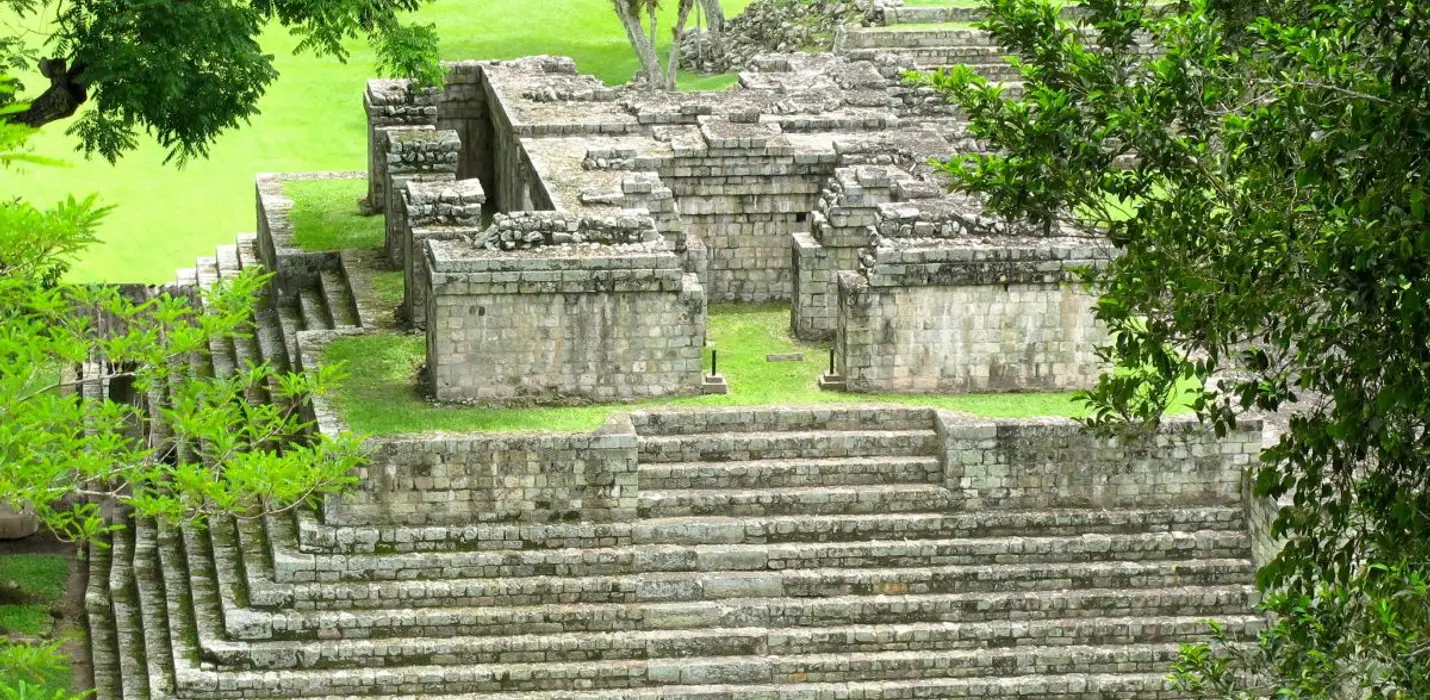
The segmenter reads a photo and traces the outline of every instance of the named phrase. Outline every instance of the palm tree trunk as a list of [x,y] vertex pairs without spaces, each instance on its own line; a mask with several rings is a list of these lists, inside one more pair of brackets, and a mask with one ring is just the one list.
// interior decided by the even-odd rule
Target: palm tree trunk
[[680,0],[676,26],[673,31],[673,39],[670,49],[665,80],[665,90],[676,90],[678,72],[680,65],[680,51],[682,43],[683,31],[696,0]]
[[641,65],[641,73],[649,86],[657,87],[662,83],[663,73],[655,48],[642,28],[639,14],[642,0],[613,0],[613,5]]
[[722,5],[720,0],[699,0],[705,14],[709,31],[713,34],[719,34],[723,32],[725,23],[725,17]]

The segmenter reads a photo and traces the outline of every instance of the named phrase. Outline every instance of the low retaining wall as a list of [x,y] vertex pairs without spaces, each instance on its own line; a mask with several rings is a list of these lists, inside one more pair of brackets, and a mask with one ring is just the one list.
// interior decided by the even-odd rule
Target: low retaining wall
[[[705,434],[729,437],[752,431],[814,431],[809,440],[820,440],[818,430],[859,430],[873,413],[888,418],[877,425],[884,429],[915,429],[928,425],[936,434],[951,511],[1034,510],[1092,508],[1142,508],[1244,504],[1243,476],[1261,449],[1259,421],[1244,421],[1222,439],[1191,417],[1170,418],[1154,432],[1131,432],[1119,438],[1100,438],[1068,419],[982,419],[933,409],[864,406],[844,409],[772,408],[649,411],[613,415],[600,430],[590,433],[469,433],[371,438],[373,461],[359,472],[360,486],[348,495],[330,497],[323,512],[326,526],[458,526],[479,523],[628,522],[636,520],[640,488],[638,466],[641,435]],[[342,428],[330,415],[320,417],[327,431]]]
[[601,430],[591,434],[509,433],[422,436],[373,439],[372,463],[358,472],[363,487],[345,497],[328,499],[324,520],[331,525],[368,524],[445,525],[490,522],[618,521],[635,519],[637,492],[637,438],[628,417],[616,416]]
[[[532,402],[612,401],[699,393],[705,328],[705,296],[695,274],[684,272],[679,259],[638,211],[610,218],[580,218],[545,213],[509,218],[502,214],[484,236],[493,236],[493,250],[459,241],[427,239],[426,252],[430,288],[426,302],[428,365],[434,397],[441,401]],[[636,243],[566,242],[575,239],[593,241],[611,231]],[[516,239],[543,239],[519,250]]]
[[308,251],[299,247],[296,241],[291,216],[295,202],[284,192],[284,183],[297,181],[362,179],[366,174],[360,172],[342,171],[320,172],[301,173],[260,173],[255,180],[259,254],[264,268],[275,275],[274,282],[267,287],[276,304],[278,297],[295,294],[305,281],[311,283],[321,270],[337,266],[337,253],[330,251]]
[[940,411],[937,427],[944,443],[945,486],[961,496],[966,510],[1149,507],[1208,505],[1234,505],[1242,502],[1243,475],[1261,448],[1260,421],[1243,421],[1223,439],[1191,417],[1169,419],[1155,432],[1133,432],[1121,438],[1100,438],[1067,419],[977,420]]

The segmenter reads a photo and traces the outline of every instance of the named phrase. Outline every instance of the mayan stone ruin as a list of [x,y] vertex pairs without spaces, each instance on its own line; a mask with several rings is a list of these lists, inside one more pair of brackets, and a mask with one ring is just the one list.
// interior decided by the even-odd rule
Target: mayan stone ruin
[[[1274,551],[1267,504],[1251,500],[1243,474],[1263,447],[1262,425],[1249,420],[1222,437],[1187,417],[1115,438],[1094,436],[1069,419],[989,419],[910,404],[862,403],[859,394],[1060,391],[1089,387],[1104,369],[1092,349],[1105,339],[1077,270],[1106,264],[1116,253],[1105,239],[1071,229],[1037,229],[987,216],[977,199],[951,193],[929,160],[978,150],[959,117],[930,92],[901,81],[904,70],[966,61],[1006,78],[997,48],[976,30],[883,31],[848,26],[831,54],[760,54],[726,93],[654,93],[606,86],[563,57],[451,63],[443,88],[419,90],[402,81],[371,80],[361,98],[368,122],[368,172],[257,176],[258,230],[178,273],[177,286],[197,289],[255,267],[274,273],[252,337],[217,345],[199,363],[220,377],[255,361],[295,370],[318,368],[335,339],[411,330],[426,343],[421,389],[433,402],[497,407],[625,402],[596,431],[449,432],[375,436],[354,492],[281,514],[177,528],[134,519],[104,548],[92,548],[86,601],[98,700],[463,699],[480,700],[1019,698],[1029,700],[1170,700],[1164,677],[1182,642],[1208,638],[1208,619],[1239,640],[1262,630],[1253,573]],[[847,393],[840,405],[672,408],[648,400],[701,394],[710,304],[787,303],[792,334],[833,350],[829,387]],[[386,226],[380,251],[311,252],[296,245],[285,181],[366,177],[365,208]],[[347,430],[343,413],[322,396],[305,407],[320,435]],[[394,310],[373,293],[374,270],[402,271],[402,302]],[[921,21],[916,8],[887,8],[880,21]]]

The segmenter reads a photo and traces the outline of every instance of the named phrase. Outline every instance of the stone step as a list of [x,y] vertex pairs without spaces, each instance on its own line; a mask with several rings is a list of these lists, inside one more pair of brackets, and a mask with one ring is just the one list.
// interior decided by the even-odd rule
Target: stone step
[[322,294],[335,327],[355,327],[360,325],[357,312],[356,304],[347,281],[339,270],[333,269],[325,269],[320,272],[319,278]]
[[291,541],[269,540],[275,581],[288,583],[369,580],[423,580],[550,575],[599,575],[673,571],[760,570],[794,568],[895,567],[1062,562],[1100,560],[1152,561],[1197,558],[1246,558],[1250,548],[1245,532],[1202,530],[1120,534],[1093,534],[1070,537],[1009,537],[889,540],[806,543],[711,545],[644,545],[620,547],[385,554],[306,554],[295,550]]
[[[186,591],[180,570],[196,556],[179,556],[173,537],[159,536],[156,543],[166,580],[160,585],[139,576],[151,602],[155,590],[166,591],[166,607],[146,602],[146,633],[163,634],[166,619],[181,623],[166,630],[174,645],[171,668],[180,685],[179,697],[199,699],[246,697],[304,697],[319,693],[418,692],[415,679],[429,687],[439,678],[443,689],[453,693],[524,690],[536,692],[575,687],[589,688],[607,685],[628,688],[667,683],[766,682],[781,680],[829,680],[820,674],[838,673],[843,683],[918,677],[921,682],[953,676],[988,677],[1016,667],[1021,677],[1061,672],[1057,669],[1075,668],[1084,673],[1107,667],[1123,671],[1142,668],[1143,664],[1166,663],[1179,647],[1168,642],[1109,646],[1077,646],[1064,638],[1055,645],[1014,648],[959,647],[938,651],[887,650],[878,652],[797,654],[704,659],[604,660],[594,662],[473,664],[467,659],[453,666],[433,663],[353,669],[235,671],[225,665],[231,655],[265,650],[288,654],[295,662],[302,647],[280,644],[242,648],[212,640],[218,648],[207,651],[199,642],[206,636],[183,609],[191,592],[197,604],[201,589]],[[885,632],[887,639],[910,638],[933,629],[926,618],[907,621],[911,629]],[[834,630],[815,644],[841,644],[840,638],[868,639],[864,630]],[[153,541],[136,546],[136,563],[153,562]],[[1187,599],[1205,601],[1228,592],[1192,590]],[[677,616],[691,629],[706,629],[687,614]],[[865,611],[878,617],[878,627],[887,628],[887,613]],[[1045,620],[1031,620],[1033,628],[1054,630]],[[509,624],[492,636],[499,641],[512,631]],[[351,615],[329,631],[337,631],[361,615]],[[325,642],[323,646],[360,648],[355,644]],[[776,648],[790,647],[775,633]],[[147,539],[141,526],[139,540],[153,540],[152,527]],[[1247,622],[1228,619],[1229,625],[1246,627]],[[661,688],[667,695],[684,691]],[[1180,592],[1166,591],[1164,597],[1175,597]],[[1106,629],[1115,630],[1120,624],[1112,621]],[[816,619],[827,622],[828,616],[815,614]],[[1120,626],[1130,631],[1135,621]],[[408,643],[386,639],[389,645]],[[977,608],[979,599],[968,600]]]
[[[568,634],[347,640],[337,645],[326,641],[230,643],[204,653],[229,670],[258,670],[368,668],[386,666],[521,663],[541,663],[744,656],[939,651],[1038,647],[1188,643],[1211,638],[1206,619],[1193,617],[1123,617],[972,623],[923,623],[780,629],[739,628],[695,630]],[[1258,616],[1231,616],[1217,621],[1232,640],[1251,640],[1265,624]]]
[[255,317],[255,333],[261,360],[277,371],[282,372],[288,371],[290,367],[281,318],[278,311],[272,308],[260,310]]
[[955,50],[950,51],[942,47],[926,47],[922,48],[852,48],[845,51],[843,56],[854,61],[873,61],[882,56],[891,56],[896,63],[920,69],[926,69],[964,64],[970,66],[979,74],[990,80],[1016,80],[1022,76],[1015,68],[998,57],[992,56],[971,58],[961,55]]
[[887,484],[875,489],[856,486],[822,487],[791,487],[760,489],[643,490],[639,495],[638,514],[644,518],[723,516],[874,514],[905,512],[937,512],[948,509],[956,503],[956,498],[941,485],[921,484]]
[[741,489],[812,486],[859,486],[914,483],[941,484],[944,478],[942,465],[936,457],[919,457],[886,456],[839,459],[822,458],[736,462],[661,463],[641,465],[639,469],[641,490],[700,489]]
[[[320,522],[310,509],[296,512],[297,550],[308,553],[359,553],[520,549],[526,541],[542,542],[549,549],[635,544],[750,544],[899,539],[934,539],[1024,536],[1074,536],[1086,534],[1126,534],[1157,531],[1244,530],[1243,512],[1240,507],[1203,506],[1167,509],[1004,511],[964,513],[911,513],[860,515],[682,518],[654,519],[630,523],[563,523],[477,524],[449,527],[333,527]],[[293,530],[292,518],[274,528]]]
[[1245,558],[1131,562],[1109,561],[974,565],[931,567],[832,569],[798,569],[728,573],[695,571],[593,576],[542,576],[399,581],[356,581],[290,584],[271,581],[271,570],[261,562],[245,567],[240,564],[253,558],[252,549],[222,535],[228,526],[216,523],[211,529],[214,535],[214,555],[221,582],[228,575],[247,590],[257,608],[292,607],[299,609],[383,608],[538,604],[542,602],[583,603],[616,603],[661,600],[698,600],[750,595],[757,589],[770,596],[817,597],[825,595],[1075,589],[1080,588],[1147,588],[1184,585],[1248,584],[1254,582],[1253,567]]
[[215,258],[218,268],[218,279],[229,284],[238,276],[242,268],[237,244],[219,245],[216,250]]
[[290,368],[296,368],[300,364],[297,351],[296,333],[303,329],[304,320],[298,300],[293,298],[278,304],[275,310],[282,330],[283,345],[287,356],[287,363]]
[[[233,348],[233,361],[235,372],[245,372],[251,367],[257,366],[263,362],[263,353],[256,336],[256,324],[240,330],[239,334],[229,337],[226,342]],[[216,253],[219,273],[219,282],[232,283],[242,270],[242,255],[238,244],[219,246]],[[246,391],[246,397],[251,404],[260,405],[270,402],[269,386],[265,385],[249,387]]]
[[843,51],[858,49],[935,49],[946,52],[950,55],[958,55],[996,60],[1007,54],[1007,50],[1000,46],[989,36],[974,36],[963,30],[929,28],[925,29],[902,29],[895,31],[881,29],[851,30],[847,32]]
[[852,405],[848,406],[774,410],[755,408],[720,408],[695,411],[665,410],[657,412],[636,411],[631,414],[632,423],[640,436],[663,436],[720,433],[778,432],[825,430],[928,430],[934,427],[934,410],[882,405]]
[[[1169,700],[1192,697],[1166,689],[1165,673],[1128,674],[1094,674],[1078,673],[980,678],[936,678],[911,681],[884,681],[859,683],[813,682],[778,684],[724,685],[674,685],[641,689],[559,691],[529,693],[434,694],[362,696],[364,700],[766,700],[918,700],[975,698],[979,700]],[[326,696],[312,700],[359,700],[351,696]]]
[[259,248],[257,233],[242,233],[236,235],[236,246],[241,269],[247,270],[252,269],[263,270],[263,265]]
[[186,592],[166,586],[163,572],[177,566],[176,562],[161,563],[158,554],[158,534],[154,523],[144,520],[131,522],[135,545],[131,559],[135,580],[136,603],[143,616],[143,647],[133,656],[147,667],[150,697],[157,698],[174,696],[182,662],[198,656],[197,648],[185,649],[183,640],[196,640],[190,624],[175,630],[175,625],[184,625],[184,615],[190,614]]
[[321,289],[305,286],[299,289],[298,298],[298,304],[302,321],[301,330],[332,330],[334,326],[333,320],[323,299]]
[[839,682],[846,683],[963,678],[1018,677],[1065,674],[1079,668],[1084,673],[1153,673],[1166,668],[1178,655],[1178,644],[1101,647],[1032,647],[1017,649],[901,652],[695,659],[664,659],[522,664],[471,664],[368,668],[346,672],[322,670],[293,670],[282,672],[193,670],[182,675],[184,698],[301,697],[331,693],[366,693],[377,687],[386,692],[420,693],[437,681],[447,692],[496,692],[658,688],[673,684],[765,684],[777,682]]
[[326,638],[360,639],[376,637],[537,634],[729,627],[805,627],[945,621],[950,622],[990,622],[999,620],[1133,616],[1218,616],[1243,614],[1255,604],[1255,588],[1244,586],[1195,586],[1161,589],[1046,591],[944,594],[853,595],[824,598],[727,598],[722,600],[618,604],[554,604],[508,607],[497,606],[265,612],[245,609],[240,619],[228,618],[225,625],[232,639],[249,641]]
[[792,431],[680,435],[659,435],[640,438],[639,461],[645,463],[691,462],[725,462],[760,460],[934,455],[939,447],[938,435],[931,429],[923,430]]
[[[230,338],[216,335],[209,338],[209,358],[214,376],[221,379],[229,378],[242,369],[238,362],[236,350]],[[220,280],[220,267],[217,257],[201,257],[196,260],[197,279],[200,287],[204,289],[211,287]]]
[[139,698],[149,696],[151,672],[147,660],[147,643],[145,617],[136,597],[136,580],[132,563],[137,546],[135,534],[130,528],[115,532],[111,539],[114,561],[119,563],[110,567],[109,591],[116,634],[116,647],[119,652],[121,690],[125,698]]
[[86,560],[88,568],[88,578],[84,600],[91,674],[95,700],[123,700],[120,660],[117,643],[112,603],[109,595],[110,585],[112,547],[92,544],[86,547]]

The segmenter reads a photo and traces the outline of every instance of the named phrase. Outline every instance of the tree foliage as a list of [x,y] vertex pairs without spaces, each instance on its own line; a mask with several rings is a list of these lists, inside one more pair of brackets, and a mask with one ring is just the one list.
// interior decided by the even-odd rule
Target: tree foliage
[[286,27],[300,39],[298,50],[347,60],[347,41],[367,37],[376,49],[380,69],[397,76],[415,78],[428,85],[440,81],[435,26],[403,24],[398,15],[417,9],[424,0],[242,0],[234,2],[195,2],[171,0],[0,0],[0,9],[9,9],[22,22],[41,23],[48,34],[42,55],[35,55],[20,35],[0,36],[0,58],[24,58],[49,82],[38,94],[27,95],[21,108],[0,115],[11,123],[35,127],[80,114],[69,129],[78,136],[83,150],[112,160],[136,146],[141,132],[149,133],[179,162],[204,155],[216,135],[248,121],[258,111],[257,102],[277,76],[272,55],[263,52],[259,35],[270,22]]
[[1220,430],[1248,410],[1291,412],[1289,428],[1254,469],[1255,494],[1285,503],[1274,525],[1285,549],[1258,575],[1277,623],[1239,665],[1224,666],[1208,647],[1193,647],[1177,670],[1177,683],[1217,697],[1340,698],[1430,698],[1430,626],[1424,582],[1430,557],[1430,229],[1426,176],[1430,135],[1430,5],[1416,1],[1196,0],[1155,8],[1140,0],[1086,0],[1090,17],[1071,27],[1044,0],[988,0],[986,28],[1013,52],[1025,86],[1016,100],[962,66],[919,78],[959,106],[992,152],[945,162],[954,189],[983,195],[993,212],[1034,222],[1065,220],[1105,231],[1123,255],[1093,280],[1102,293],[1095,313],[1115,334],[1103,357],[1138,370],[1105,376],[1089,396],[1097,428],[1159,419],[1179,380],[1205,382],[1195,408]]
[[[219,513],[243,516],[275,511],[345,487],[363,455],[356,437],[311,436],[301,410],[308,396],[324,389],[337,375],[332,368],[304,374],[283,373],[266,364],[216,374],[205,360],[207,353],[251,334],[255,301],[267,279],[251,271],[194,295],[175,290],[134,296],[113,285],[74,285],[61,282],[70,258],[95,241],[95,232],[108,211],[91,197],[40,208],[21,200],[0,201],[0,503],[37,514],[48,527],[73,538],[88,539],[106,530],[100,505],[117,501],[142,515],[180,523]],[[129,396],[98,395],[102,388]],[[0,134],[23,127],[0,125]]]

